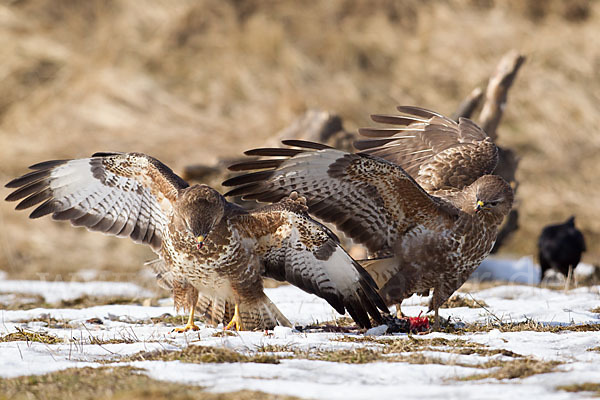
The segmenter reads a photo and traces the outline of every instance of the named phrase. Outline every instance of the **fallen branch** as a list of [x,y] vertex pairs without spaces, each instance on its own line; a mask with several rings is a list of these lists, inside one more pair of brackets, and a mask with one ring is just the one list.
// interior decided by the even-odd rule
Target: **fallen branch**
[[508,91],[512,84],[520,67],[525,60],[524,56],[520,54],[515,50],[512,50],[504,55],[499,63],[495,72],[490,79],[485,94],[485,99],[483,107],[479,117],[479,124],[483,129],[494,141],[497,139],[496,130],[502,117],[504,109],[506,104]]
[[470,118],[474,112],[480,104],[483,97],[483,91],[480,87],[476,87],[461,103],[458,108],[452,116],[452,119],[458,122],[459,118]]

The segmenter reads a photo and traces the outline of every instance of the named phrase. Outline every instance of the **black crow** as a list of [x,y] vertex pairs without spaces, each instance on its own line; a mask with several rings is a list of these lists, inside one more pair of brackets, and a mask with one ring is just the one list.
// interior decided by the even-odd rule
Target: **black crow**
[[571,216],[567,221],[561,224],[550,225],[545,227],[542,231],[538,240],[539,259],[541,267],[541,277],[543,278],[546,271],[552,268],[566,276],[567,280],[565,286],[566,290],[573,279],[573,269],[577,266],[581,259],[582,252],[587,251],[583,234],[576,228],[574,223],[575,217]]

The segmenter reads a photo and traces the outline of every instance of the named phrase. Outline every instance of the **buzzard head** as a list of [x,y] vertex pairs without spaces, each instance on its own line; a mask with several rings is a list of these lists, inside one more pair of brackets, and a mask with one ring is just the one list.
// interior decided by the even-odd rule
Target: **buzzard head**
[[513,202],[513,191],[509,184],[501,177],[494,175],[486,175],[481,177],[472,184],[474,191],[474,195],[472,198],[472,210],[477,214],[488,215],[500,220],[509,213]]
[[224,214],[226,201],[220,193],[208,186],[204,185],[195,185],[184,190],[177,202],[179,216],[182,220],[184,226],[195,239],[198,249],[202,248],[204,242],[211,231],[221,220]]

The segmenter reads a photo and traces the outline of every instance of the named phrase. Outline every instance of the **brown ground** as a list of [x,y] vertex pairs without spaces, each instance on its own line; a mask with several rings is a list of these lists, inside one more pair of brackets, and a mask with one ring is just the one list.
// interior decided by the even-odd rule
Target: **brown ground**
[[[451,114],[465,95],[489,76],[502,55],[514,47],[528,56],[510,93],[505,118],[499,130],[500,144],[514,148],[520,156],[518,205],[521,213],[521,229],[502,251],[530,255],[541,227],[575,214],[588,240],[587,262],[600,262],[598,199],[600,195],[600,92],[599,1],[519,0],[373,1],[281,2],[262,0],[217,0],[168,2],[15,0],[0,2],[0,183],[25,172],[28,165],[47,159],[82,157],[101,150],[140,151],[154,155],[180,172],[186,164],[210,162],[221,156],[231,157],[262,143],[308,108],[328,109],[342,115],[348,130],[368,124],[371,112],[393,112],[396,104],[415,104]],[[26,213],[13,211],[13,205],[0,201],[0,268],[15,277],[33,277],[39,272],[60,273],[65,280],[79,269],[105,270],[104,279],[125,279],[138,271],[142,261],[153,257],[144,247],[46,219],[29,221]]]

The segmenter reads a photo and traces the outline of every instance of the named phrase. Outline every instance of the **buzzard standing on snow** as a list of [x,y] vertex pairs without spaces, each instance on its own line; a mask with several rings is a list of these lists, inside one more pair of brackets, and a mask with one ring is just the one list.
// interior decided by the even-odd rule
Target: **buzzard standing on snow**
[[[380,310],[387,310],[371,277],[340,247],[338,239],[325,227],[307,216],[304,199],[294,194],[272,205],[248,212],[229,202],[215,190],[205,185],[190,186],[160,161],[140,153],[96,153],[91,158],[42,162],[30,167],[33,171],[8,183],[5,187],[18,188],[7,197],[8,201],[21,200],[16,210],[37,206],[29,217],[36,218],[49,214],[56,220],[70,220],[73,225],[132,239],[138,243],[148,244],[162,259],[155,267],[160,271],[159,280],[179,290],[175,293],[175,303],[190,309],[189,322],[179,332],[197,328],[193,323],[195,298],[199,292],[202,296],[202,308],[220,323],[224,316],[232,316],[228,327],[249,330],[271,328],[278,324],[290,326],[289,322],[263,292],[263,276],[287,281],[326,300],[340,313],[348,312],[361,327],[370,327],[369,316],[381,322]],[[182,292],[189,297],[182,299]]]
[[266,159],[244,162],[229,167],[235,171],[255,171],[227,180],[223,185],[238,186],[225,195],[243,195],[245,199],[271,202],[280,200],[294,190],[306,198],[309,212],[326,222],[330,222],[355,241],[364,245],[377,259],[365,261],[364,266],[380,287],[380,293],[388,305],[398,303],[415,293],[427,293],[433,287],[434,293],[429,306],[435,313],[436,324],[439,324],[438,309],[464,282],[491,250],[495,241],[498,227],[511,208],[513,199],[512,189],[501,177],[490,175],[497,162],[497,149],[489,137],[473,122],[463,118],[457,123],[435,112],[415,107],[397,107],[405,115],[373,115],[374,121],[393,125],[389,128],[360,129],[359,133],[370,138],[356,143],[359,153],[352,154],[312,142],[288,140],[282,143],[297,148],[266,148],[247,151],[247,155],[272,157]]

